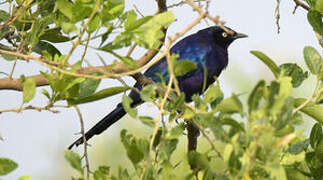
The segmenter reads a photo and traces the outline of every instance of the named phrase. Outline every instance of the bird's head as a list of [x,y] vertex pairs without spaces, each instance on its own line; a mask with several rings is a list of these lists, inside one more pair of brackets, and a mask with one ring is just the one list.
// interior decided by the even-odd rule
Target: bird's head
[[247,35],[240,33],[238,33],[231,29],[227,27],[224,27],[227,29],[225,30],[218,26],[214,26],[210,28],[210,29],[213,35],[214,40],[216,43],[217,44],[221,46],[221,47],[228,48],[229,45],[235,40],[240,38],[244,38],[248,37]]

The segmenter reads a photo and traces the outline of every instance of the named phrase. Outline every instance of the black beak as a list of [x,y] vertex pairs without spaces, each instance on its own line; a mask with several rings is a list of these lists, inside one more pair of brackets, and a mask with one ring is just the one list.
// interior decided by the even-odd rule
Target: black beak
[[248,35],[241,33],[237,33],[232,37],[235,39],[241,38],[245,38],[249,36]]

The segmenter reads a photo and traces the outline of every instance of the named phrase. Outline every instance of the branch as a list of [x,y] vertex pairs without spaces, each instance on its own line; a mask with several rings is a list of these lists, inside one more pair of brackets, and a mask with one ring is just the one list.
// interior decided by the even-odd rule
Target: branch
[[304,3],[298,0],[293,0],[295,3],[296,4],[295,9],[295,11],[298,6],[299,6],[303,8],[308,11],[309,9],[310,11],[310,7]]
[[11,24],[15,22],[26,10],[33,1],[34,0],[30,0],[26,2],[22,1],[21,8],[20,8],[12,15],[10,19],[7,20],[4,24],[0,25],[0,33],[3,29],[3,28],[7,27]]
[[277,28],[277,32],[279,35],[280,31],[280,26],[279,22],[280,18],[280,0],[276,0],[277,2],[276,8],[275,11],[275,16]]
[[312,102],[313,98],[317,97],[318,96],[322,93],[323,93],[323,88],[321,89],[320,89],[309,98],[302,104],[294,109],[293,108],[292,114],[294,114],[306,106],[311,102]]
[[44,111],[48,111],[54,113],[59,113],[59,111],[57,110],[50,109],[52,108],[50,106],[40,107],[30,106],[32,105],[24,107],[18,108],[12,108],[4,109],[0,109],[0,114],[6,112],[14,112],[18,113],[24,110],[33,110],[38,111],[40,112],[46,110]]
[[[36,56],[20,54],[20,53],[3,50],[0,49],[0,54],[7,54],[19,57],[27,61],[30,60],[34,60],[40,63],[44,63],[48,66],[51,65],[56,70],[70,75],[90,78],[97,79],[101,79],[110,77],[111,78],[118,77],[126,75],[131,75],[138,74],[133,77],[137,80],[136,76],[144,80],[145,78],[140,72],[145,68],[140,68],[136,71],[130,71],[126,66],[126,65],[121,62],[115,65],[111,66],[112,65],[105,66],[87,67],[79,69],[76,73],[69,73],[56,67],[60,64],[50,62],[45,60],[42,56]],[[19,79],[14,79],[4,78],[0,80],[0,90],[11,90],[22,91],[22,85]],[[141,67],[147,64],[159,51],[154,49],[151,49],[144,54],[140,59],[136,61],[137,65]],[[26,78],[33,77],[36,81],[36,85],[37,87],[49,85],[46,78],[39,74],[40,75],[33,75]],[[164,0],[156,0],[158,4],[158,14],[167,10],[166,1]],[[102,76],[91,76],[89,75],[96,72],[100,72],[106,74],[107,74],[107,69],[116,74],[114,75],[110,73],[108,75]],[[162,31],[166,34],[166,29],[162,27]],[[163,43],[164,38],[160,39]],[[142,80],[137,81],[141,84]],[[161,44],[158,49],[163,45]]]
[[[304,3],[298,0],[293,0],[295,4],[295,8],[293,12],[294,14],[295,12],[297,8],[297,7],[301,6],[303,8],[308,11],[310,10],[310,7]],[[320,44],[321,47],[323,47],[323,39],[321,35],[314,30],[313,30],[317,39],[319,44]]]
[[81,133],[83,138],[84,144],[83,142],[84,146],[84,152],[83,156],[85,159],[85,163],[86,175],[86,179],[89,180],[90,174],[89,159],[88,160],[87,144],[88,146],[87,141],[85,135],[84,127],[84,123],[81,111],[80,110],[78,107],[79,106],[74,106],[75,110],[76,110],[79,117],[81,129]]
[[196,11],[201,15],[205,14],[205,16],[216,24],[220,27],[227,33],[231,35],[233,34],[233,32],[224,26],[225,21],[220,21],[219,16],[214,17],[209,14],[209,13],[204,11],[201,6],[195,5],[195,3],[194,2],[190,0],[186,0],[186,3],[192,7],[194,11]]

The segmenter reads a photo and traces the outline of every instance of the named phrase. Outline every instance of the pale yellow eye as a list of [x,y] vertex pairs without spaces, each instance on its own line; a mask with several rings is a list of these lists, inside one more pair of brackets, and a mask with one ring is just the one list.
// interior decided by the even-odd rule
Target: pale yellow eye
[[222,35],[225,39],[228,35],[226,32],[223,32]]

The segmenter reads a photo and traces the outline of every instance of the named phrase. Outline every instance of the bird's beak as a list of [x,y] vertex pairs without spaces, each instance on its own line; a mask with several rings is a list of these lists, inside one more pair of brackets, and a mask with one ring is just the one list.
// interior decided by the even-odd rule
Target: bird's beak
[[248,35],[241,33],[237,33],[234,35],[234,39],[243,38],[249,37],[248,36]]

